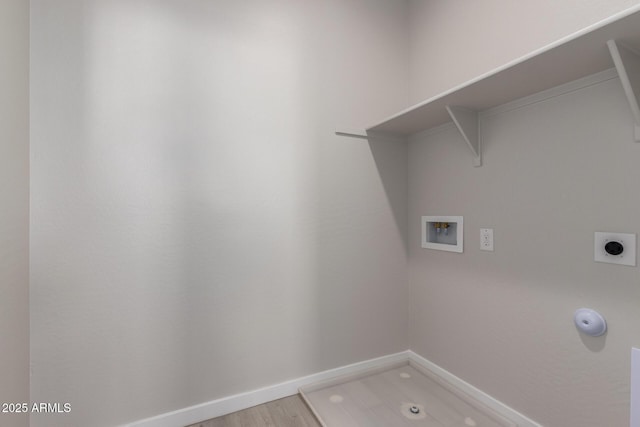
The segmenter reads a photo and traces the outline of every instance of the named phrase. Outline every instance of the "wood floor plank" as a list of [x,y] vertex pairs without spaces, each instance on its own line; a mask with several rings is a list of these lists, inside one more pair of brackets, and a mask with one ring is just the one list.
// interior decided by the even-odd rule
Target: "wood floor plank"
[[243,427],[240,417],[239,413],[234,413],[227,415],[224,419],[225,423],[224,426],[227,427]]
[[320,425],[318,421],[311,411],[304,400],[298,394],[294,397],[286,399],[281,399],[277,401],[282,407],[286,416],[295,419],[295,426],[304,427],[319,427]]
[[[278,420],[279,424],[276,424],[272,416],[272,413],[269,407],[265,404],[251,408],[253,411],[248,412],[253,414],[254,417],[248,418],[248,426],[258,425],[262,425],[266,427],[274,427],[279,426],[281,421],[286,422],[284,418],[282,420]],[[277,418],[277,414],[273,414],[276,418]],[[243,412],[241,410],[240,414]]]
[[270,402],[220,417],[197,423],[187,427],[320,427],[320,424],[306,404],[299,395],[295,395],[285,398]]
[[225,424],[224,417],[220,417],[218,418],[212,419],[210,420],[195,424],[194,425],[188,427],[229,427],[229,424]]

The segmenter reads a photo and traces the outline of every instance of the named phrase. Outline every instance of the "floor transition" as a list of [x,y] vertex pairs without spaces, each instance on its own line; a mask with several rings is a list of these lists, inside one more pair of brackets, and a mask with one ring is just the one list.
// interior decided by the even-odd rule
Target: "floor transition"
[[409,427],[517,427],[517,425],[430,372],[411,362],[401,362],[395,364],[303,387],[300,395],[296,395],[195,424],[186,427]]

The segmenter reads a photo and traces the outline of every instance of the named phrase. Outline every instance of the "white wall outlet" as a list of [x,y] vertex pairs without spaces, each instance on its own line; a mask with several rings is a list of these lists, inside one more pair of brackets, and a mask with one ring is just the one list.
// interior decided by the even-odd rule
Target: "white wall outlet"
[[489,228],[480,228],[480,249],[486,251],[494,251],[494,244],[493,229]]
[[618,264],[632,266],[636,266],[636,234],[628,233],[619,233],[595,232],[594,245],[594,260],[600,262]]

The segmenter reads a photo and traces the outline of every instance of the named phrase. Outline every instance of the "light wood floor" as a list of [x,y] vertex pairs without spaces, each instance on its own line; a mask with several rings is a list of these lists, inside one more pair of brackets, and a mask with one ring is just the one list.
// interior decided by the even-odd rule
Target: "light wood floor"
[[187,427],[302,427],[320,427],[320,425],[308,407],[298,394],[287,398],[277,400],[251,408],[206,421],[194,424]]

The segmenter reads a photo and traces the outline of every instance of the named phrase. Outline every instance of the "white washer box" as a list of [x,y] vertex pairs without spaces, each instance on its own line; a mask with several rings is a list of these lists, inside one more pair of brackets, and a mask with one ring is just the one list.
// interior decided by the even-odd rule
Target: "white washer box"
[[601,262],[632,266],[636,266],[636,234],[632,233],[623,233],[595,232],[594,245],[594,261]]
[[463,253],[463,216],[422,216],[422,247],[424,248]]

